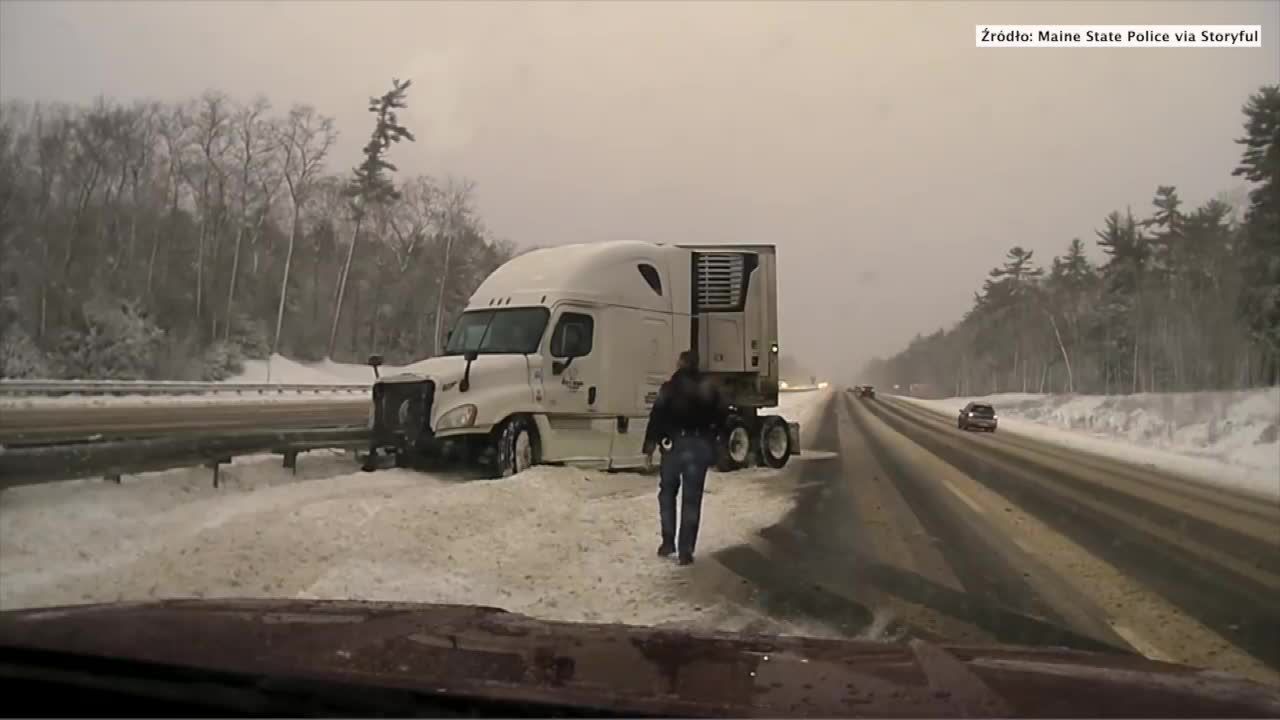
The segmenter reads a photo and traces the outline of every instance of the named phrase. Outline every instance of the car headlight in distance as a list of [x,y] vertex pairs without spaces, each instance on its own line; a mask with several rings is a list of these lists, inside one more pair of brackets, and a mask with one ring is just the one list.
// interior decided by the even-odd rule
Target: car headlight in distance
[[447,430],[466,427],[471,427],[475,423],[477,412],[476,406],[471,404],[466,404],[455,408],[447,412],[440,417],[437,423],[437,431]]

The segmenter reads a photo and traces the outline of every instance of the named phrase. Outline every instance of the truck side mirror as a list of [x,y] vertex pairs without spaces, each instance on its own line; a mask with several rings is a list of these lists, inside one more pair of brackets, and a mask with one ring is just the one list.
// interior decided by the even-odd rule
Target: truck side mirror
[[375,375],[375,380],[380,378],[380,374],[378,369],[383,363],[383,357],[379,354],[372,354],[368,356],[367,364],[372,368]]
[[459,383],[459,392],[467,392],[470,387],[470,379],[469,377],[471,365],[478,357],[478,351],[474,350],[469,350],[464,353],[464,359],[466,363],[464,370],[464,374]]
[[563,360],[557,360],[553,361],[552,368],[553,375],[557,376],[562,374],[570,365],[575,356],[570,355]]

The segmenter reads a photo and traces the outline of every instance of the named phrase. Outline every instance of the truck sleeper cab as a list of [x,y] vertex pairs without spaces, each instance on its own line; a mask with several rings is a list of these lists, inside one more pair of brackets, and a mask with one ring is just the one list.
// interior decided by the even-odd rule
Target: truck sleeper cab
[[720,444],[719,469],[734,470],[756,463],[781,468],[799,449],[799,426],[760,410],[778,405],[778,364],[776,267],[774,246],[674,246],[635,242],[608,242],[541,249],[516,257],[496,270],[476,290],[448,338],[444,354],[407,366],[401,374],[380,378],[373,387],[369,470],[378,451],[390,451],[401,466],[438,458],[477,462],[506,476],[543,462],[611,470],[643,466],[642,444],[650,411],[681,350],[696,348],[704,371],[718,383],[732,410],[730,426]]

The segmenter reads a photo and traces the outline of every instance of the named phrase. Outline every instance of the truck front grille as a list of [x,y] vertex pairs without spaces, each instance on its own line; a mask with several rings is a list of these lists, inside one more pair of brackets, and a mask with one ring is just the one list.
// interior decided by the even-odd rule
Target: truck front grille
[[374,437],[387,438],[394,436],[411,439],[430,434],[429,421],[434,396],[435,384],[430,380],[413,382],[377,383],[373,389],[374,414]]

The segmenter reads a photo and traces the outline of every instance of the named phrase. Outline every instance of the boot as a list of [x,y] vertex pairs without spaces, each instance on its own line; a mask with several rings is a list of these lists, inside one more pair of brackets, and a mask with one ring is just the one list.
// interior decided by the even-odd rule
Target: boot
[[689,565],[693,563],[693,558],[692,554],[681,553],[678,558],[677,564],[681,566]]
[[661,544],[657,551],[657,555],[660,557],[666,557],[672,555],[675,551],[674,543],[671,541],[664,541]]

